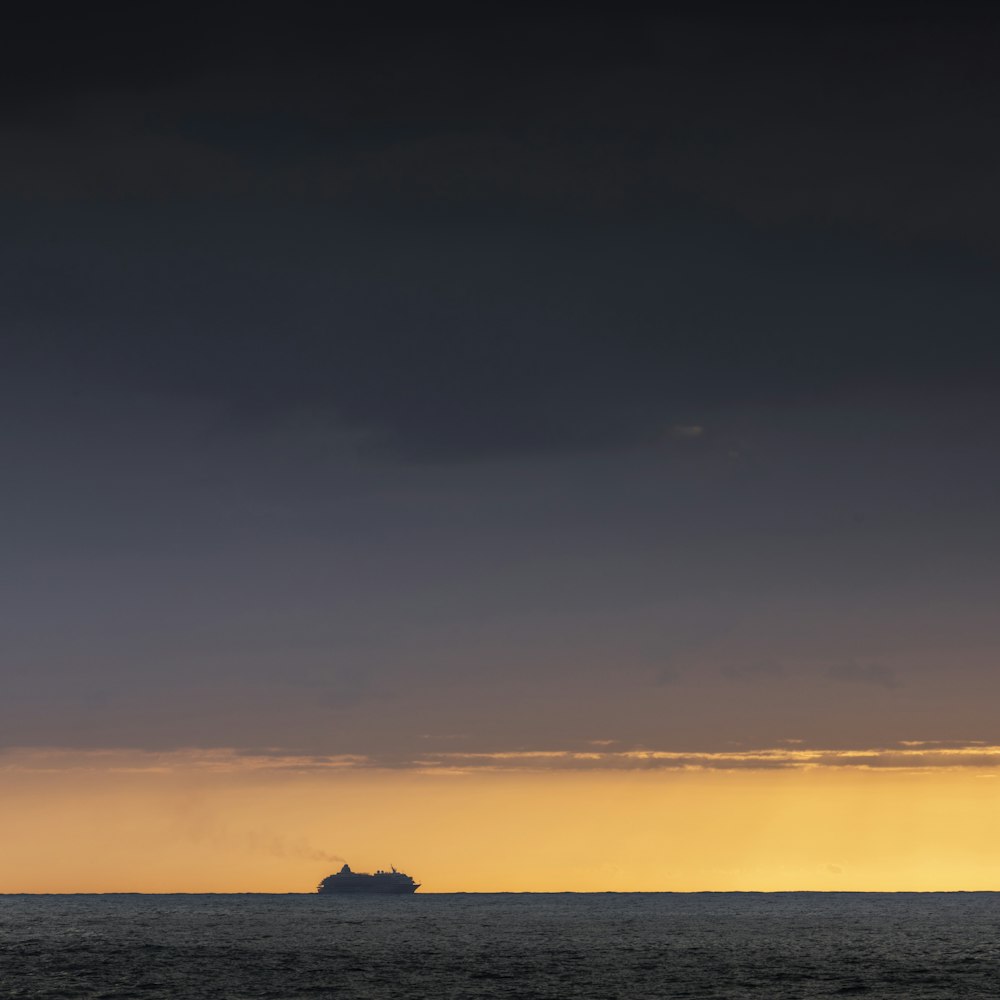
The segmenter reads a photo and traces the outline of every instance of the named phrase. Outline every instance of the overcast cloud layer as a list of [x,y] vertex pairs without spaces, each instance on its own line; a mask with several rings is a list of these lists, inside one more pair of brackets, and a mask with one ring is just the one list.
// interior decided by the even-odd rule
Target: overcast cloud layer
[[2,416],[3,519],[0,744],[87,747],[269,747],[407,761],[434,754],[613,748],[718,753],[794,740],[829,748],[893,746],[901,740],[995,741],[998,430],[997,172],[995,25],[912,13],[904,19],[676,19],[264,24],[205,16],[197,32],[121,22],[29,26],[4,65],[13,86],[0,110]]

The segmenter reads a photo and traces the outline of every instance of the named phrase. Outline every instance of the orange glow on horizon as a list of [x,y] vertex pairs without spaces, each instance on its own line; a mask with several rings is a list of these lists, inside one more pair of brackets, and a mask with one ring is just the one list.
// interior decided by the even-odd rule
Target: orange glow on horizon
[[75,766],[37,754],[34,766],[0,769],[3,803],[1,892],[200,891],[308,892],[345,859],[358,871],[395,864],[424,884],[421,892],[478,891],[919,890],[1000,889],[1000,812],[995,767],[876,768],[836,766],[783,769],[561,770],[397,770],[351,767],[351,761],[318,770],[194,765],[189,757],[161,755],[159,765],[125,766],[117,758],[86,755]]

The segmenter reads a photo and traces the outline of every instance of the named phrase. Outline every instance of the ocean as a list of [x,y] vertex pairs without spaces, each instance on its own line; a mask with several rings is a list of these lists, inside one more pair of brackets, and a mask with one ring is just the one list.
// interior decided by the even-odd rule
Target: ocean
[[841,893],[571,894],[419,894],[411,896],[357,897],[306,895],[158,895],[0,896],[0,998],[195,1000],[330,998],[673,998],[907,998],[997,998],[1000,994],[1000,893],[864,894]]

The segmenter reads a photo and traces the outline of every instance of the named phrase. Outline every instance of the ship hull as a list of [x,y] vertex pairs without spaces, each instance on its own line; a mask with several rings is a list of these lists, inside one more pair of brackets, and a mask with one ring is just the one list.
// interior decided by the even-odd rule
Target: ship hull
[[419,888],[417,884],[404,885],[394,884],[381,885],[345,884],[338,884],[331,886],[323,886],[317,891],[321,894],[350,894],[354,895],[383,894],[413,894]]

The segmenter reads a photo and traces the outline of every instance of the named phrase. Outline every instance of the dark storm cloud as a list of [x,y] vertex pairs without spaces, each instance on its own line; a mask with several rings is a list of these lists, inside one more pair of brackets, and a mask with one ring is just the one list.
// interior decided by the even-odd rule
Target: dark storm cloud
[[24,55],[6,70],[19,78],[8,107],[2,186],[10,195],[3,317],[29,378],[51,379],[62,368],[108,392],[143,389],[216,402],[239,420],[270,420],[304,410],[364,435],[372,447],[415,456],[459,457],[674,441],[678,450],[707,444],[679,432],[736,403],[792,403],[811,393],[844,393],[862,383],[915,388],[997,378],[993,269],[971,256],[989,243],[996,218],[997,139],[986,127],[997,90],[985,33],[958,19],[563,19],[371,22],[359,19],[278,23],[208,13],[195,30],[143,22],[35,24],[34,35],[49,53],[40,65]]
[[901,262],[843,248],[831,252],[799,241],[777,246],[732,230],[714,230],[724,249],[688,226],[663,237],[605,227],[575,237],[492,228],[488,233],[438,227],[431,237],[405,230],[379,233],[337,230],[305,260],[289,218],[259,234],[245,219],[206,230],[203,219],[155,221],[139,231],[107,218],[96,241],[81,234],[24,238],[16,259],[7,258],[4,318],[27,377],[86,379],[103,391],[154,391],[217,403],[241,420],[269,420],[301,410],[369,435],[374,446],[415,455],[455,456],[658,442],[681,454],[714,447],[712,433],[680,433],[737,404],[791,404],[811,393],[844,393],[868,381],[884,388],[953,389],[993,383],[1000,307],[989,299],[989,275],[935,273],[927,261]]
[[[159,194],[215,188],[227,179],[233,191],[363,199],[366,192],[391,205],[475,208],[501,214],[520,205],[547,216],[555,209],[630,211],[643,218],[673,206],[677,194],[733,206],[758,221],[868,227],[899,236],[995,240],[998,202],[992,183],[999,147],[992,116],[998,95],[995,20],[954,12],[931,15],[912,8],[896,16],[817,14],[639,17],[321,19],[202,15],[195,24],[81,17],[75,24],[44,21],[8,39],[9,103],[41,145],[11,150],[4,171],[37,190]],[[63,130],[53,139],[84,158],[76,170],[43,167],[46,128]]]

